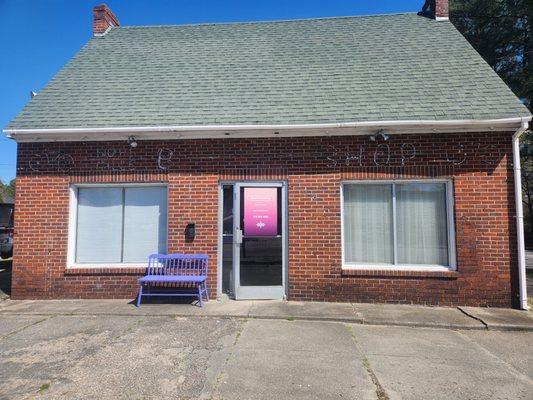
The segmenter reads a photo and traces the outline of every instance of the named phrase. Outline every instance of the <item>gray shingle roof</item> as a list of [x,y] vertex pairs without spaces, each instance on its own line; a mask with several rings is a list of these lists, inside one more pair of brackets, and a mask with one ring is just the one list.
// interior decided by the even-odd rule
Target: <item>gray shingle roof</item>
[[386,15],[251,23],[132,27],[115,28],[103,37],[92,38],[82,49],[23,110],[9,125],[9,129],[240,124],[293,124],[404,120],[437,120],[496,119],[531,115],[510,90],[449,22],[432,20],[412,14]]

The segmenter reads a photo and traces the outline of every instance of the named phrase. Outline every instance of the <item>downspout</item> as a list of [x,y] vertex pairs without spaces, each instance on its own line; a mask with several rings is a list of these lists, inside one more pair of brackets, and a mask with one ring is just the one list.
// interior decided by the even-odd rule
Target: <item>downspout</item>
[[526,279],[525,245],[523,223],[523,208],[522,189],[521,174],[520,151],[519,141],[520,137],[528,128],[528,120],[523,119],[521,126],[513,135],[512,139],[513,151],[513,159],[515,202],[518,257],[520,309],[527,310],[529,309],[528,305]]

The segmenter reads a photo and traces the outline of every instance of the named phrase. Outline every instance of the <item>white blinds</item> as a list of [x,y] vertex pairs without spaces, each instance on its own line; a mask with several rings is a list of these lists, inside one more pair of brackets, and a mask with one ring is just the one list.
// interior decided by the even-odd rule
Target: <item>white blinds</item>
[[343,185],[343,196],[344,262],[349,263],[421,265],[450,265],[447,218],[447,187],[445,183],[433,183],[347,184]]
[[445,184],[396,184],[396,191],[398,254],[398,262],[406,264],[425,264],[448,265],[448,252],[446,202],[446,189]]
[[122,225],[122,188],[78,188],[78,198],[76,262],[81,263],[119,263],[121,259]]
[[393,263],[392,201],[391,185],[365,184],[344,185],[344,214],[345,262]]
[[78,203],[76,249],[76,263],[128,263],[145,262],[149,253],[166,253],[167,233],[167,191],[165,187],[148,187],[110,187],[78,188]]
[[124,245],[123,262],[128,263],[145,261],[148,255],[154,253],[163,253],[166,251],[167,235],[167,197],[165,188],[157,187],[146,187],[142,188],[126,188],[125,193],[124,226]]

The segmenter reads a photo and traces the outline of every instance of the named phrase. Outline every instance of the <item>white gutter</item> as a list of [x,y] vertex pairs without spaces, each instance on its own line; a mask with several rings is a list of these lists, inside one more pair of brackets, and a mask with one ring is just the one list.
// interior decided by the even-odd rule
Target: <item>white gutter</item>
[[480,126],[522,123],[523,117],[512,118],[480,120],[418,120],[384,121],[350,122],[332,123],[306,124],[252,125],[254,124],[239,125],[232,124],[224,125],[181,125],[159,126],[131,127],[108,127],[90,128],[20,129],[4,129],[3,132],[9,136],[20,134],[48,134],[75,133],[81,134],[100,133],[132,133],[155,132],[192,131],[231,131],[254,130],[324,129],[343,128],[372,127],[417,126],[458,126],[462,125],[475,126]]
[[526,278],[525,245],[523,223],[523,208],[522,189],[521,174],[520,151],[519,140],[521,135],[527,130],[529,119],[523,119],[521,126],[513,135],[512,139],[513,151],[514,186],[515,196],[516,221],[518,256],[519,294],[520,296],[520,308],[527,311],[529,308],[528,304]]

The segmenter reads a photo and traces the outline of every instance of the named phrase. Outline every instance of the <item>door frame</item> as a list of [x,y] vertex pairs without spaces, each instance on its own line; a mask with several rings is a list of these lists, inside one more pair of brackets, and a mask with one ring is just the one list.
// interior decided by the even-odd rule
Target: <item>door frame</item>
[[[286,299],[288,295],[288,188],[287,181],[283,180],[229,180],[229,181],[219,181],[219,207],[218,230],[218,243],[217,256],[218,260],[217,287],[219,295],[222,295],[223,257],[223,186],[228,185],[233,186],[233,264],[233,272],[232,293],[235,299],[275,299]],[[238,269],[239,267],[239,253],[235,250],[239,248],[235,242],[235,230],[238,225],[240,213],[240,204],[237,193],[240,187],[281,187],[281,193],[282,233],[282,284],[279,296],[266,296],[265,292],[254,295],[250,295],[249,291],[258,291],[263,287],[257,286],[253,286],[248,290],[240,291],[241,296],[238,295],[237,288],[239,281]],[[265,286],[264,288],[272,289],[272,286]]]

